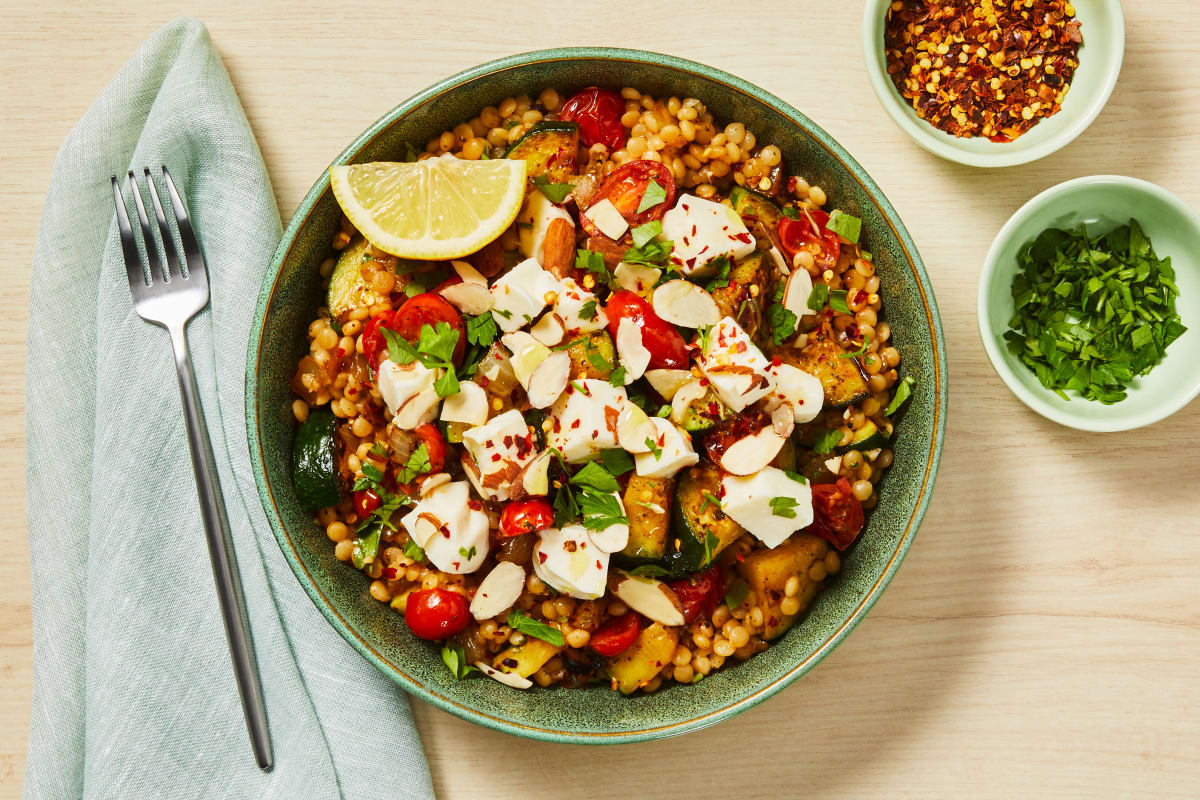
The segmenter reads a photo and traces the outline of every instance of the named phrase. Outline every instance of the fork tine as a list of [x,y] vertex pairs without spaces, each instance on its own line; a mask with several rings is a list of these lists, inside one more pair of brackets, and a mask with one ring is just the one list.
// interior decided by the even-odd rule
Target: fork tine
[[177,249],[168,224],[157,190],[153,176],[149,168],[145,168],[144,171],[146,184],[148,188],[159,229],[163,246],[166,265],[172,276],[183,276]]
[[160,281],[168,281],[170,277],[169,273],[164,274],[164,267],[152,233],[135,174],[129,170],[128,175],[139,221],[146,252],[150,267],[152,283]]
[[175,216],[181,241],[185,250],[186,262],[190,277],[194,276],[204,280],[208,280],[206,267],[202,253],[186,210],[167,167],[163,164],[162,171],[164,180],[166,184]]
[[145,273],[137,247],[124,199],[116,175],[111,178],[120,236],[130,289],[136,291],[147,286],[147,281]]

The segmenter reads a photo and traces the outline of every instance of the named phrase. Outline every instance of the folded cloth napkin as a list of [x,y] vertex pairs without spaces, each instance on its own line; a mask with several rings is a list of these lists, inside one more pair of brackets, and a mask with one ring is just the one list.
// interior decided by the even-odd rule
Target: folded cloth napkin
[[[295,580],[273,539],[254,488],[242,410],[246,345],[260,280],[281,235],[280,221],[262,157],[222,62],[201,22],[177,19],[157,32],[140,48],[78,124],[58,153],[35,252],[27,367],[28,516],[34,593],[34,697],[25,798],[432,798],[431,779],[405,694],[356,654],[322,618]],[[139,320],[132,307],[115,222],[109,176],[166,163],[186,197],[211,276],[211,306],[187,328],[231,522],[265,694],[277,766],[269,775],[256,768],[240,706],[207,553],[167,332]]]

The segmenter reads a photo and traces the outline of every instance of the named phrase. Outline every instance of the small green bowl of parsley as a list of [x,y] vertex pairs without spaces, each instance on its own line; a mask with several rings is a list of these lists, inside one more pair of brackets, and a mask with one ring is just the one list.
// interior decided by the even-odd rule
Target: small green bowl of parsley
[[1200,216],[1179,198],[1154,184],[1122,176],[1091,176],[1064,182],[1041,193],[1018,210],[1000,230],[986,257],[978,291],[978,320],[984,347],[995,369],[1012,392],[1031,409],[1062,425],[1089,431],[1122,431],[1153,424],[1184,407],[1200,393]]

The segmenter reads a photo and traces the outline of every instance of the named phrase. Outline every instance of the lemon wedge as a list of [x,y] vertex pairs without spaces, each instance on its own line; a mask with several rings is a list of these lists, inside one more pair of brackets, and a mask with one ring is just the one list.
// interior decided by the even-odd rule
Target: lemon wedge
[[526,163],[522,160],[501,159],[470,161],[448,155],[415,162],[379,162],[329,167],[332,191],[346,216],[372,245],[401,258],[432,260],[453,259],[472,253],[498,237],[513,222],[521,207],[526,186]]

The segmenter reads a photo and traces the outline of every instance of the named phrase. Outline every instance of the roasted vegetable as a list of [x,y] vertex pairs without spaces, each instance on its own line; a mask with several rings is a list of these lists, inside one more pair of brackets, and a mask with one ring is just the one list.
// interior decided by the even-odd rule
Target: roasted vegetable
[[767,298],[768,268],[763,252],[756,252],[733,264],[727,277],[728,286],[715,288],[710,292],[722,315],[734,318],[751,337],[755,337],[762,323],[762,303],[760,298]]
[[711,388],[702,397],[692,402],[688,407],[681,421],[681,427],[692,434],[707,431],[729,418],[732,413]]
[[826,325],[812,331],[803,350],[797,351],[788,348],[780,350],[777,354],[784,361],[791,364],[820,379],[824,390],[824,402],[827,407],[841,408],[870,396],[867,381],[857,358],[849,355],[834,339],[831,329]]
[[523,677],[528,678],[559,652],[560,648],[545,641],[528,635],[523,644],[509,647],[497,654],[493,660],[492,664],[495,669],[518,674]]
[[527,134],[510,147],[505,154],[506,158],[524,160],[527,166],[527,177],[532,178],[545,175],[553,182],[562,183],[575,172],[579,133],[578,125],[573,122],[548,121],[535,124]]
[[654,623],[641,630],[633,645],[611,661],[608,667],[608,673],[616,684],[616,688],[623,694],[628,695],[649,683],[673,657],[678,644],[678,635],[675,629],[666,627],[659,623]]
[[721,469],[707,460],[689,468],[677,477],[676,505],[672,515],[672,530],[674,549],[665,556],[670,577],[677,578],[691,574],[715,561],[717,555],[747,531],[719,509]]
[[311,512],[341,502],[335,459],[336,454],[335,435],[336,422],[332,413],[326,408],[311,409],[309,416],[297,431],[293,449],[293,482],[301,509]]
[[[789,540],[773,549],[751,552],[737,568],[756,596],[758,605],[764,609],[766,624],[764,636],[768,639],[776,638],[786,632],[808,605],[822,585],[819,581],[812,580],[809,575],[810,567],[827,553],[829,548],[826,542],[811,534],[802,532],[792,536]],[[799,576],[800,587],[798,595],[799,609],[795,614],[784,614],[782,610],[786,584],[793,575]]]
[[575,343],[567,350],[571,360],[570,380],[593,379],[608,380],[617,363],[612,339],[606,331],[597,331],[581,341]]
[[635,475],[630,477],[623,499],[629,521],[630,533],[628,543],[617,559],[622,565],[633,566],[662,559],[666,553],[668,545],[674,480]]

